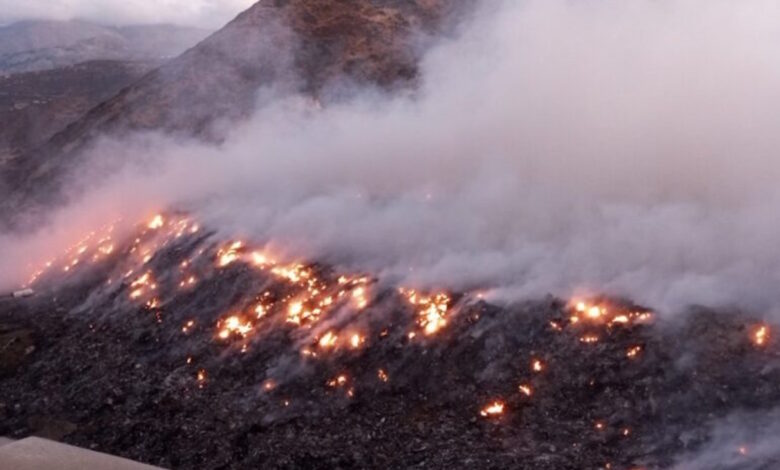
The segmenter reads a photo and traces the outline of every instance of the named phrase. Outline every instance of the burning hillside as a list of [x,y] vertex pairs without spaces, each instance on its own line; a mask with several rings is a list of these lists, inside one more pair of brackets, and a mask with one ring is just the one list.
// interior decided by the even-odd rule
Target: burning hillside
[[[47,262],[29,281],[37,297],[11,301],[4,308],[4,353],[0,433],[18,437],[36,433],[159,465],[176,468],[267,467],[350,468],[466,465],[481,468],[663,468],[705,444],[717,419],[739,410],[769,410],[780,401],[778,353],[769,325],[730,314],[698,311],[672,330],[657,321],[652,311],[623,302],[604,299],[562,301],[552,298],[500,308],[484,302],[479,293],[430,293],[388,285],[363,273],[343,273],[325,265],[280,261],[264,248],[242,240],[223,240],[184,214],[157,215],[128,234],[111,225],[91,233],[60,257]],[[749,441],[731,450],[751,462]]]
[[0,233],[0,282],[11,294],[0,299],[0,435],[19,437],[36,434],[170,468],[294,468],[765,469],[778,467],[780,247],[777,109],[777,40],[780,4],[758,0],[670,4],[640,0],[491,2],[420,0],[262,0],[217,33],[100,105],[38,150],[2,169],[6,181],[0,211],[9,229]]

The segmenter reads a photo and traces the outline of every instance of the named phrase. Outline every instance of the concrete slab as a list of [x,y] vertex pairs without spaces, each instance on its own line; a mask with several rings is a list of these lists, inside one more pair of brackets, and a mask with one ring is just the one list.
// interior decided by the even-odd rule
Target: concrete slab
[[156,470],[160,468],[134,462],[129,460],[71,446],[35,437],[31,437],[0,446],[0,470]]

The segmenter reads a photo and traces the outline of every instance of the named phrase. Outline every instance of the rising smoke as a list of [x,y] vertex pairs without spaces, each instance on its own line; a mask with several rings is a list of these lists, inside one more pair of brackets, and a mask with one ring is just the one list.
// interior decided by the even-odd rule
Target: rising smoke
[[[663,310],[674,311],[690,304],[729,305],[772,311],[780,300],[780,188],[780,135],[775,128],[780,119],[779,3],[767,0],[583,1],[548,0],[493,3],[465,25],[457,38],[441,42],[423,59],[421,87],[410,94],[390,96],[370,90],[349,101],[320,107],[311,100],[286,94],[264,99],[255,116],[217,147],[144,134],[121,142],[105,141],[92,150],[92,158],[135,162],[62,213],[44,237],[2,243],[3,258],[22,263],[17,253],[56,248],[52,240],[75,235],[75,228],[103,223],[121,213],[130,221],[165,207],[184,207],[225,232],[270,242],[289,256],[317,259],[374,272],[389,280],[457,289],[491,289],[496,298],[513,299],[584,291],[623,295]],[[2,281],[17,280],[18,273],[8,273]]]
[[[768,413],[737,413],[711,423],[706,433],[708,441],[704,447],[696,452],[679,458],[674,470],[763,470],[777,467],[780,463],[780,430],[777,425],[780,414],[776,409]],[[690,435],[692,439],[702,437]]]

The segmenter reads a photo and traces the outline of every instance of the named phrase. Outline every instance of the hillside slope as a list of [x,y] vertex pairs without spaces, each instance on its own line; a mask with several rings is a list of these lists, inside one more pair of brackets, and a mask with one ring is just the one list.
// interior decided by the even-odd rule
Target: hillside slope
[[40,145],[98,104],[110,98],[160,64],[156,61],[91,61],[75,65],[43,71],[16,74],[0,78],[0,162],[8,160]]
[[421,33],[435,33],[446,27],[446,20],[472,0],[448,2],[436,0],[351,0],[335,2],[328,0],[261,0],[222,29],[179,57],[167,63],[115,97],[103,103],[41,147],[15,160],[3,168],[7,198],[0,211],[6,222],[19,208],[53,201],[59,193],[57,185],[63,175],[77,167],[80,151],[97,136],[137,130],[153,130],[198,137],[213,141],[221,139],[215,123],[236,121],[245,118],[255,109],[257,91],[266,85],[280,92],[303,93],[316,98],[330,84],[337,80],[392,89],[413,84],[417,73],[417,64],[423,44]]

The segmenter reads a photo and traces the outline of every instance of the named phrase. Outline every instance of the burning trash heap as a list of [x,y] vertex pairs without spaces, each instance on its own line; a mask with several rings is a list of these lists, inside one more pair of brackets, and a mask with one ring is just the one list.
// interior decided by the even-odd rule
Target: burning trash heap
[[[33,274],[24,289],[34,289],[36,296],[5,303],[0,334],[13,336],[19,357],[0,363],[0,435],[19,437],[35,433],[162,466],[176,468],[245,468],[251,466],[290,468],[444,467],[507,468],[663,468],[708,444],[715,421],[737,412],[769,410],[780,403],[780,367],[770,325],[734,314],[697,309],[672,325],[659,321],[651,310],[623,301],[598,297],[565,301],[553,298],[501,307],[486,303],[478,293],[435,292],[389,285],[367,274],[343,272],[322,264],[277,259],[271,251],[243,240],[225,240],[182,213],[153,216],[129,235],[110,225],[89,234],[59,258],[49,261]],[[748,443],[733,449],[747,463],[751,457]]]

